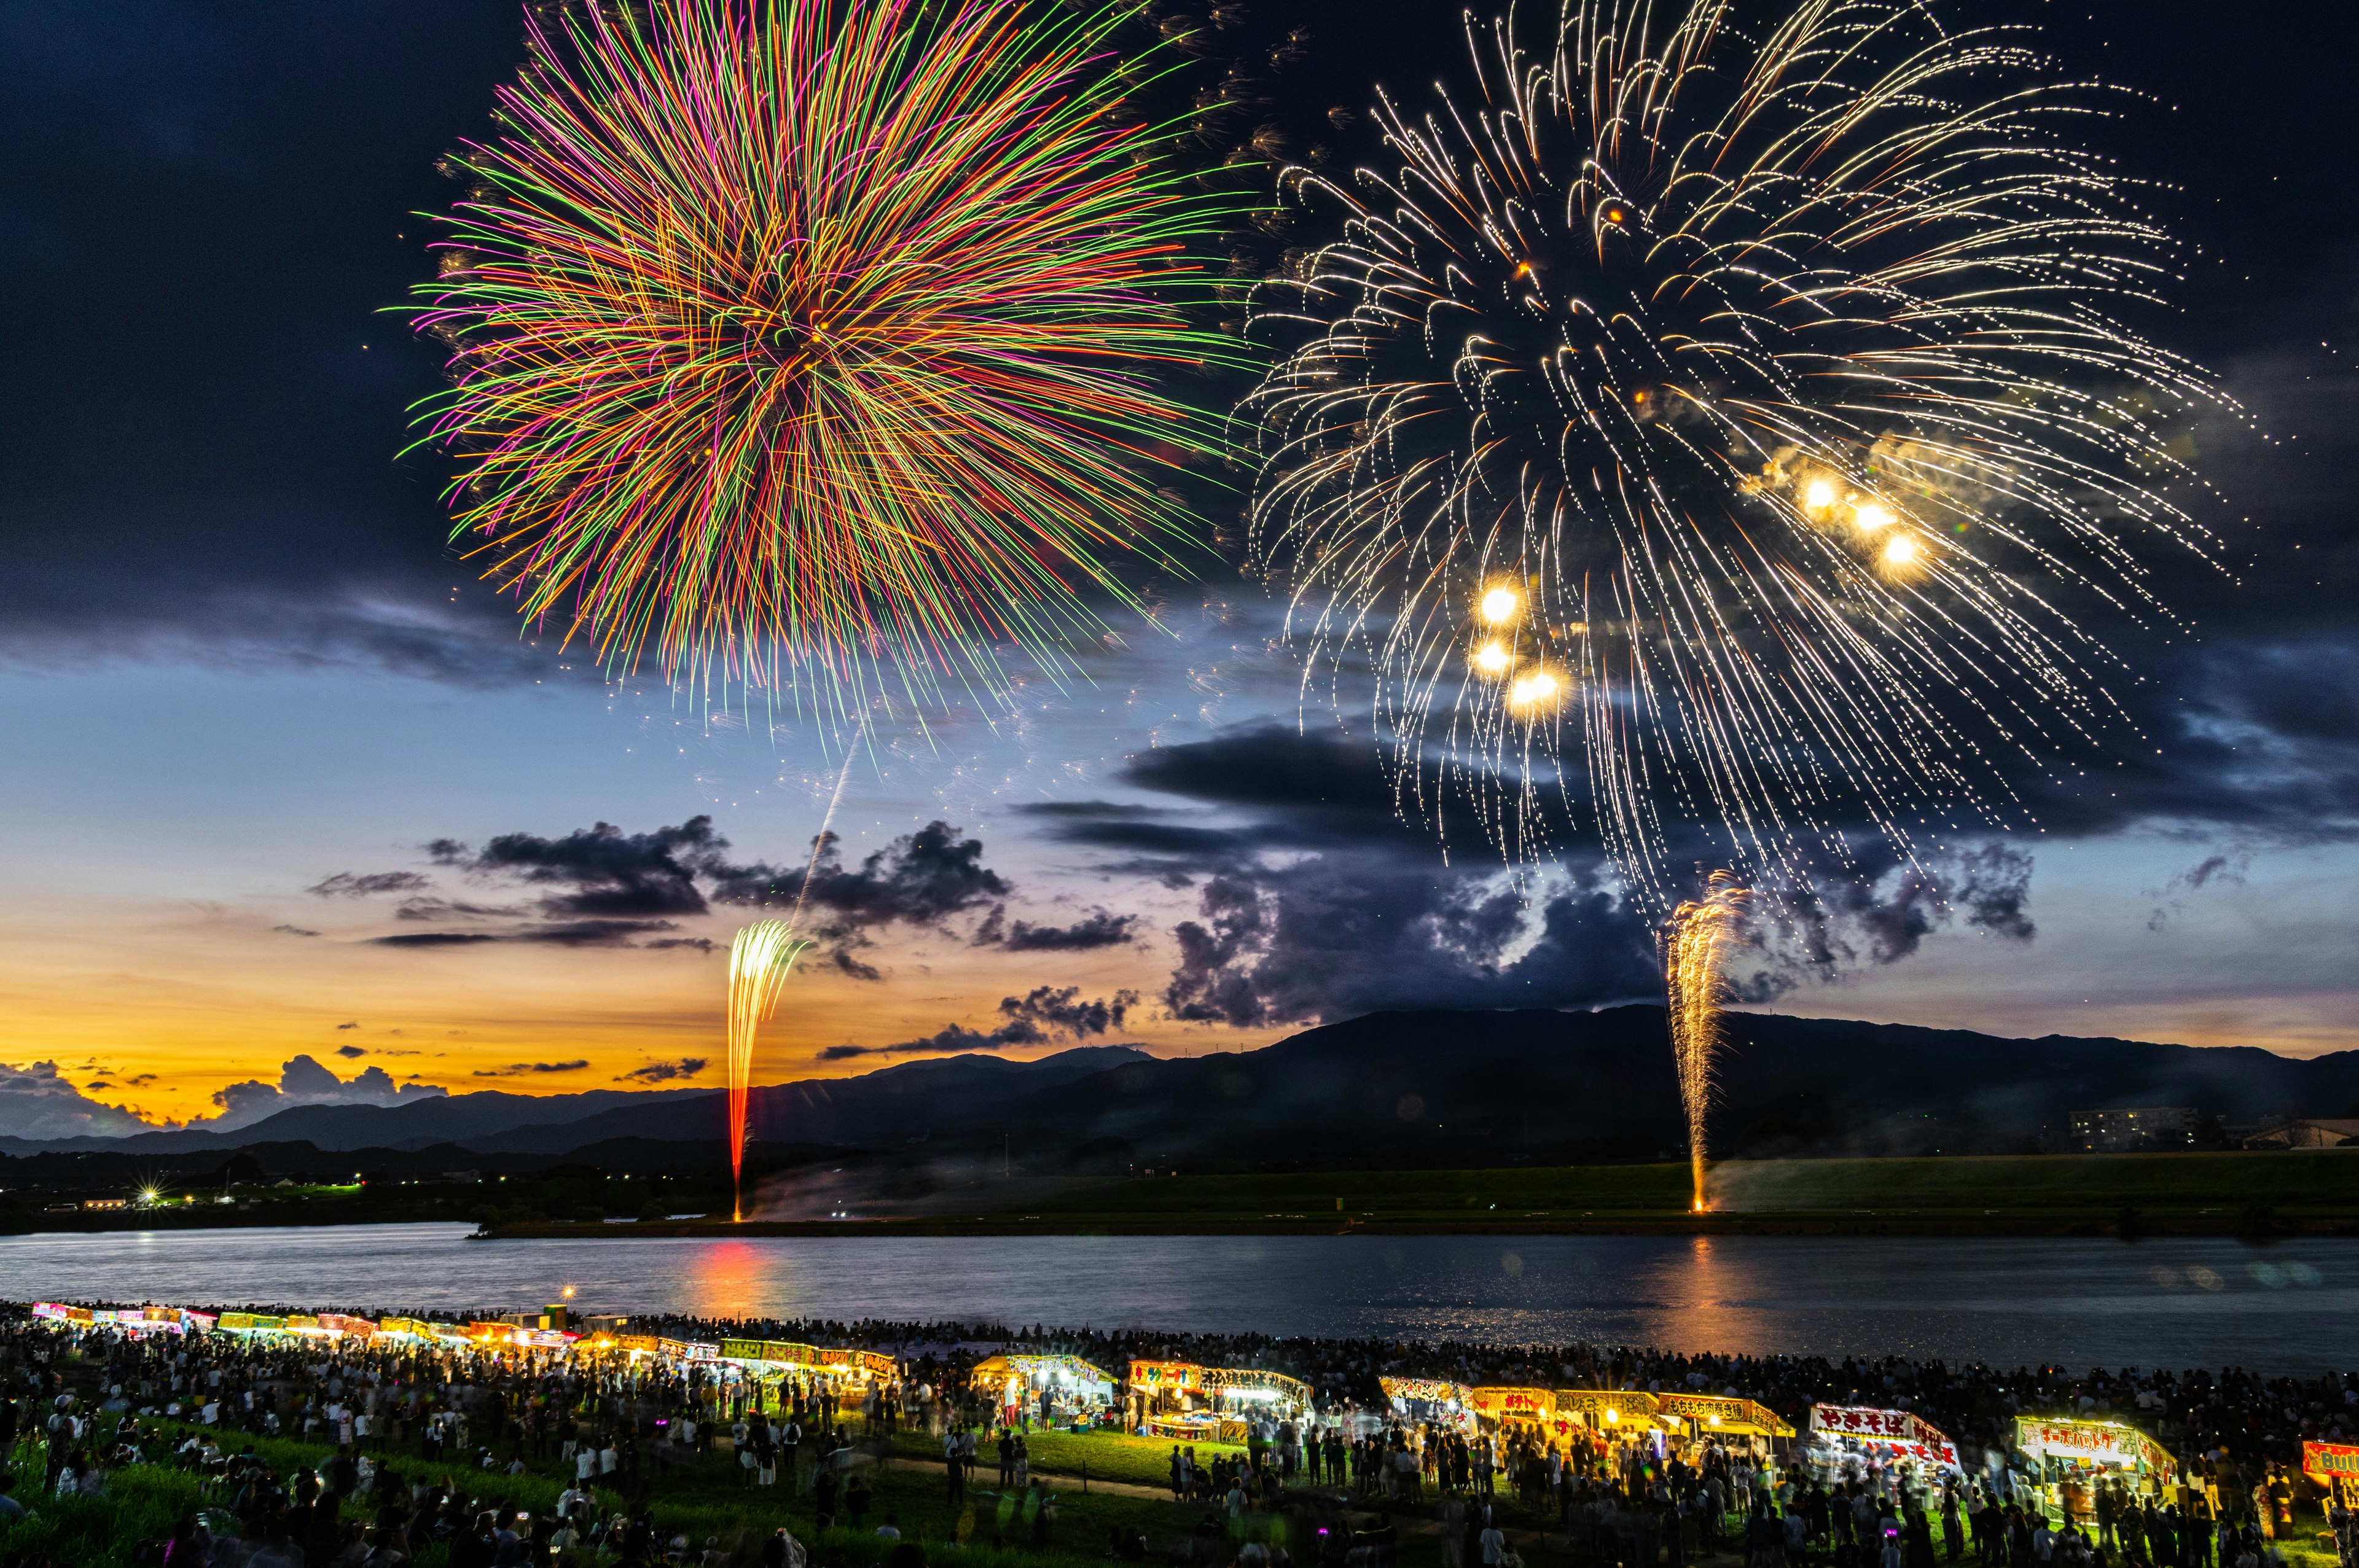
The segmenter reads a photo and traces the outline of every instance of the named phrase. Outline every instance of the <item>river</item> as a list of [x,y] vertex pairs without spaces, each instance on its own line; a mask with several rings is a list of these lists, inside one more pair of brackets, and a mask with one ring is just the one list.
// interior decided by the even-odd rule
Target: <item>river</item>
[[2359,1318],[2359,1239],[2309,1239],[2258,1245],[2220,1239],[1568,1237],[1191,1237],[613,1238],[468,1242],[466,1227],[434,1225],[31,1236],[0,1238],[0,1296],[446,1312],[538,1306],[571,1285],[589,1312],[671,1311],[694,1315],[989,1321],[1519,1343],[1582,1341],[1735,1353],[1872,1354],[2007,1365],[2226,1367],[2310,1374],[2350,1366]]

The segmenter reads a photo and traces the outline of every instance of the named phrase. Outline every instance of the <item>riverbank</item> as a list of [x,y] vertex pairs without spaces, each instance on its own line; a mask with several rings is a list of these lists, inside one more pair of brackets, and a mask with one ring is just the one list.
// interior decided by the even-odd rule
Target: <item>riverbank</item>
[[2359,1152],[1888,1159],[1723,1162],[1710,1171],[1711,1209],[1696,1213],[1685,1163],[1535,1169],[1137,1176],[1032,1184],[1012,1196],[988,1184],[866,1208],[831,1195],[825,1217],[804,1214],[793,1181],[766,1184],[742,1225],[719,1217],[599,1225],[512,1219],[485,1226],[486,1238],[549,1238],[595,1234],[657,1237],[771,1236],[1593,1235],[2036,1237],[2285,1237],[2359,1235]]

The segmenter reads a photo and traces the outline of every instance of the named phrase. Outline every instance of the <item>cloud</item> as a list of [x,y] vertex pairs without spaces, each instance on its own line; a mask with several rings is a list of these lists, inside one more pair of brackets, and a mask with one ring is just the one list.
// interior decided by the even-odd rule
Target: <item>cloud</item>
[[354,1044],[346,1044],[336,1048],[336,1054],[348,1059],[357,1058],[368,1054],[366,1049]]
[[439,1087],[396,1083],[381,1066],[370,1066],[350,1080],[342,1080],[310,1055],[299,1054],[284,1063],[276,1085],[255,1079],[225,1086],[211,1097],[220,1113],[190,1122],[189,1126],[224,1132],[249,1126],[281,1110],[307,1105],[398,1105],[448,1094]]
[[983,844],[943,821],[937,819],[865,856],[855,870],[846,870],[841,860],[841,840],[832,833],[825,836],[810,866],[807,893],[801,871],[784,874],[764,865],[723,878],[714,896],[722,902],[759,903],[803,897],[806,908],[819,910],[839,931],[860,931],[897,924],[926,927],[1005,897],[1012,891],[1006,880],[982,863]]
[[694,1078],[704,1071],[709,1065],[709,1058],[683,1057],[675,1062],[651,1062],[614,1077],[613,1082],[636,1082],[651,1084]]
[[710,816],[699,816],[679,825],[632,835],[604,821],[554,839],[523,832],[500,835],[475,851],[451,839],[436,840],[429,849],[436,860],[482,877],[508,879],[551,890],[539,902],[543,914],[551,918],[601,920],[703,914],[709,906],[697,883],[700,877],[765,874],[768,868],[733,868],[724,858],[729,843],[713,831]]
[[14,1065],[0,1063],[0,1136],[46,1140],[84,1136],[114,1137],[153,1130],[157,1128],[126,1108],[105,1105],[91,1098],[66,1077],[56,1060],[42,1060]]
[[358,1029],[360,1026],[357,1021],[353,1021],[341,1023],[335,1026],[338,1031],[353,1030]]
[[472,1076],[480,1078],[490,1078],[556,1074],[567,1074],[585,1070],[590,1066],[585,1059],[557,1063],[516,1063],[495,1068],[474,1070]]
[[1070,926],[1040,926],[1020,919],[1006,923],[1004,905],[995,905],[973,935],[972,946],[1000,946],[1010,952],[1042,951],[1085,951],[1124,945],[1132,941],[1140,916],[1116,915],[1100,907]]
[[389,871],[372,873],[340,872],[332,874],[305,890],[315,896],[357,898],[389,893],[414,892],[430,886],[429,879],[420,873],[409,871]]
[[371,939],[378,946],[428,947],[495,942],[714,952],[712,938],[675,935],[682,919],[707,915],[715,904],[757,906],[802,901],[809,932],[821,946],[817,960],[853,979],[880,979],[883,971],[857,956],[886,926],[938,928],[957,915],[991,905],[976,941],[1015,951],[1085,951],[1134,940],[1136,919],[1099,910],[1067,926],[1006,919],[1004,903],[1011,884],[983,861],[984,844],[938,819],[846,866],[833,834],[817,845],[805,892],[805,872],[756,860],[739,864],[707,815],[680,823],[635,834],[604,821],[556,838],[521,832],[501,835],[476,848],[456,838],[435,838],[426,848],[435,861],[482,881],[512,883],[539,892],[525,906],[467,903],[434,896],[406,899],[396,914],[407,922],[525,918],[530,922],[495,930],[397,933]]
[[396,909],[396,919],[420,922],[457,919],[513,917],[526,912],[516,907],[480,904],[438,897],[406,898]]
[[1005,1022],[985,1032],[953,1023],[929,1036],[876,1046],[846,1044],[826,1048],[820,1054],[822,1061],[840,1061],[866,1056],[962,1054],[1044,1044],[1058,1036],[1088,1037],[1121,1027],[1138,997],[1133,990],[1117,991],[1112,998],[1082,1000],[1079,989],[1041,986],[1021,998],[1004,997],[997,1008]]
[[271,932],[302,937],[317,937],[321,934],[316,930],[303,928],[287,924],[279,924],[270,927]]

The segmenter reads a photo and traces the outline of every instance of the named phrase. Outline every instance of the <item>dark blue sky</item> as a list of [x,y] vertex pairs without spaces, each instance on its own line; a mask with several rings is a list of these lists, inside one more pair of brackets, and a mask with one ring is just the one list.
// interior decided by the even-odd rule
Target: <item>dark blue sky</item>
[[[538,1062],[572,1086],[702,1054],[719,1011],[715,961],[683,940],[727,934],[730,909],[704,893],[611,944],[566,940],[512,876],[429,856],[429,840],[564,836],[603,821],[640,835],[706,814],[740,858],[794,863],[832,778],[792,725],[769,737],[644,681],[612,687],[529,640],[449,546],[432,458],[402,459],[408,405],[436,385],[436,356],[387,313],[430,270],[415,211],[450,200],[436,157],[484,127],[492,91],[521,57],[514,2],[315,5],[0,4],[0,1001],[7,1062],[53,1059],[103,1098],[186,1110],[299,1052],[456,1085]],[[2114,634],[2144,684],[2122,687],[2151,743],[2106,758],[2112,773],[2036,785],[2049,831],[2006,846],[2028,860],[2029,940],[1983,934],[1886,888],[1862,903],[1849,962],[1786,993],[1785,1008],[1993,1028],[2343,1048],[2359,1043],[2357,856],[2359,386],[2343,343],[2359,295],[2354,110],[2337,6],[2105,5],[1955,9],[2038,19],[2065,66],[2151,95],[2102,135],[2195,251],[2162,339],[2218,370],[2250,416],[2200,431],[2203,471],[2223,493],[2217,565],[2171,564],[2163,585],[2193,635]],[[1188,1050],[1267,1038],[1299,1020],[1397,1004],[1581,1005],[1644,988],[1644,946],[1593,887],[1581,848],[1512,921],[1477,854],[1451,863],[1364,801],[1365,755],[1320,739],[1288,752],[1297,687],[1265,589],[1221,576],[1163,591],[1172,627],[1100,660],[1095,689],[1038,690],[1016,720],[956,715],[928,737],[901,733],[853,777],[842,820],[849,863],[940,817],[980,838],[1006,895],[863,933],[876,982],[838,974],[811,985],[786,1051],[988,1035],[1027,1045],[999,999],[1072,986],[1083,1000],[1135,992],[1121,1035]],[[1310,31],[1268,113],[1300,142],[1381,81],[1405,94],[1459,60],[1452,5],[1255,5],[1256,36]],[[1056,946],[976,939],[993,901],[1038,932],[1125,915],[1115,940]],[[405,890],[495,941],[389,947]],[[343,872],[419,878],[380,894],[306,892]],[[1190,952],[1173,932],[1187,921],[1225,950]]]

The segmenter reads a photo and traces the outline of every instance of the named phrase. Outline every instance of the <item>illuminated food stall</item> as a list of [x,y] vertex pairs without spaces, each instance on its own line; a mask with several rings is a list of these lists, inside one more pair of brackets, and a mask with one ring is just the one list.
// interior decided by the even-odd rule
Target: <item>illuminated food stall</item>
[[1011,1424],[1027,1412],[1049,1422],[1078,1428],[1114,1420],[1115,1380],[1113,1375],[1079,1357],[1066,1355],[1004,1354],[984,1358],[971,1370],[971,1387],[995,1400],[1003,1424]]
[[1561,1427],[1583,1429],[1607,1441],[1667,1431],[1671,1424],[1662,1420],[1657,1397],[1641,1390],[1572,1390],[1557,1391],[1553,1396],[1556,1422]]
[[1551,1429],[1558,1421],[1557,1392],[1543,1388],[1485,1386],[1468,1390],[1469,1405],[1479,1424],[1488,1429],[1518,1426]]
[[2109,1476],[2120,1476],[2146,1494],[2166,1493],[2178,1482],[2179,1464],[2160,1444],[2142,1431],[2125,1422],[2017,1416],[2016,1447],[2032,1465],[2052,1510],[2073,1520],[2094,1520],[2096,1482]]
[[1285,1375],[1258,1369],[1210,1368],[1187,1363],[1134,1360],[1127,1373],[1134,1428],[1143,1433],[1184,1442],[1246,1444],[1256,1421],[1277,1422],[1302,1418],[1311,1408],[1312,1392],[1308,1384]]
[[1465,1433],[1474,1431],[1476,1420],[1473,1390],[1463,1384],[1444,1380],[1380,1377],[1379,1384],[1391,1408],[1401,1419],[1413,1425],[1428,1425]]
[[2302,1472],[2312,1481],[2330,1491],[2337,1502],[2348,1509],[2359,1509],[2359,1445],[2307,1441],[2303,1444]]
[[[896,1380],[899,1368],[893,1358],[875,1352],[765,1340],[724,1339],[716,1346],[663,1340],[652,1342],[659,1354],[671,1360],[704,1360],[730,1367],[758,1388],[763,1407],[788,1379],[826,1386],[840,1398]],[[617,1342],[632,1348],[628,1339]]]
[[1745,1398],[1668,1392],[1656,1397],[1657,1413],[1662,1419],[1683,1423],[1689,1440],[1749,1441],[1755,1447],[1796,1436],[1794,1428],[1760,1402]]
[[1824,1478],[1837,1477],[1874,1464],[1929,1474],[1936,1471],[1962,1475],[1954,1444],[1945,1433],[1912,1412],[1887,1409],[1813,1404],[1810,1420],[1810,1440],[1804,1458]]

